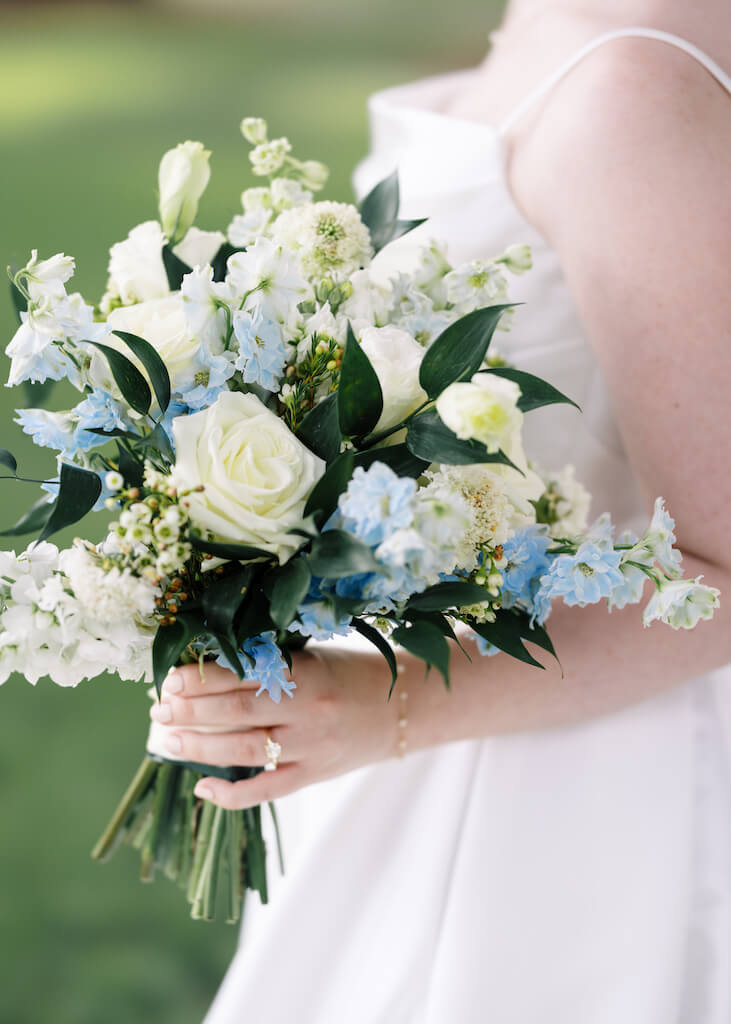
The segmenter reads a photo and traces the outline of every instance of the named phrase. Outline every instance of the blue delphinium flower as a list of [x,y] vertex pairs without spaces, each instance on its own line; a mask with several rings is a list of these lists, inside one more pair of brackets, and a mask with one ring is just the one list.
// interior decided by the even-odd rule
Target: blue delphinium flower
[[[296,687],[295,682],[286,678],[287,665],[276,642],[274,631],[268,631],[245,641],[242,647],[243,654],[249,657],[240,658],[246,680],[256,680],[261,684],[256,696],[266,691],[275,703],[279,703],[283,692],[292,697],[292,692]],[[226,668],[232,668],[224,654],[220,654],[216,662]],[[253,659],[253,666],[249,660]]]
[[70,413],[52,412],[42,409],[18,409],[15,421],[26,434],[30,435],[36,445],[53,449],[59,452],[66,457],[72,457],[77,449],[75,419]]
[[503,577],[502,598],[503,607],[509,608],[517,605],[532,613],[535,595],[539,587],[540,579],[550,569],[551,559],[546,553],[553,543],[544,525],[532,525],[517,532],[504,543],[504,555],[508,564],[501,571]]
[[267,390],[274,392],[278,391],[287,356],[279,325],[267,317],[259,310],[255,308],[252,312],[240,311],[234,315],[234,334],[238,342],[239,352],[235,365],[236,369],[241,371],[245,382],[258,384]]
[[536,599],[561,597],[565,604],[583,606],[595,603],[604,598],[608,598],[616,588],[624,586],[625,580],[619,568],[621,554],[605,543],[588,540],[581,544],[575,554],[563,554],[556,557],[549,571],[542,579]]
[[190,376],[189,387],[177,387],[176,396],[194,412],[211,406],[222,392],[227,390],[227,382],[235,371],[231,354],[212,355],[205,344],[198,351]]
[[160,422],[160,425],[166,434],[171,445],[174,450],[174,441],[172,425],[174,419],[180,416],[188,414],[189,409],[186,403],[175,399],[170,402],[163,418]]
[[475,633],[476,644],[478,651],[481,655],[491,657],[501,653],[499,648],[496,647],[481,636]]
[[71,411],[78,419],[76,439],[77,450],[86,451],[105,443],[107,438],[90,432],[96,429],[107,431],[118,429],[129,430],[130,425],[123,415],[123,406],[107,392],[100,390],[94,390]]
[[299,622],[293,623],[290,629],[319,641],[327,640],[336,635],[346,636],[350,631],[350,615],[336,616],[335,611],[331,603],[325,599],[317,601],[307,601],[300,605],[297,614]]
[[410,478],[401,478],[384,463],[375,462],[367,470],[357,467],[346,490],[339,499],[338,506],[342,519],[342,527],[368,545],[379,545],[397,530],[409,526],[414,518],[414,500],[417,490],[416,482]]

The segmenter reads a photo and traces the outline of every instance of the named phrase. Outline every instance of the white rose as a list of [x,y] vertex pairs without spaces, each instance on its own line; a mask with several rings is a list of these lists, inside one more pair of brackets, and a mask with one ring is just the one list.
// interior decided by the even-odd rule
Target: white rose
[[109,275],[106,294],[102,302],[102,310],[108,311],[111,301],[119,300],[124,306],[164,296],[169,293],[169,286],[162,258],[162,249],[166,241],[158,221],[148,221],[137,226],[131,230],[126,240],[115,244],[110,248]]
[[198,531],[211,533],[215,539],[256,546],[277,555],[281,562],[286,561],[302,543],[302,539],[290,531],[304,528],[304,507],[309,494],[325,470],[325,463],[302,444],[278,417],[254,395],[226,391],[207,410],[173,420],[173,429],[177,458],[172,477],[181,490],[203,486],[204,490],[192,493],[185,499],[191,520]]
[[468,382],[456,382],[445,389],[436,401],[436,409],[443,422],[461,439],[473,439],[482,442],[491,453],[507,447],[521,430],[523,416],[517,406],[521,394],[518,385],[494,374],[478,373]]
[[[149,342],[156,350],[166,365],[173,389],[187,378],[200,343],[191,334],[186,315],[184,300],[181,294],[176,292],[165,297],[114,310],[107,318],[107,323],[112,331],[119,330],[135,334]],[[130,359],[130,351],[113,334],[107,341]]]
[[367,327],[362,330],[360,339],[362,348],[368,357],[378,377],[383,397],[383,410],[374,431],[380,431],[392,428],[427,400],[427,396],[419,384],[419,368],[425,350],[406,332],[394,327]]
[[210,179],[209,152],[200,142],[187,141],[167,152],[162,158],[159,169],[160,217],[164,233],[172,244],[183,239],[195,220],[200,199]]
[[175,248],[175,255],[192,269],[198,266],[202,267],[210,264],[214,257],[226,240],[226,236],[222,233],[217,231],[206,231],[191,226],[183,239]]

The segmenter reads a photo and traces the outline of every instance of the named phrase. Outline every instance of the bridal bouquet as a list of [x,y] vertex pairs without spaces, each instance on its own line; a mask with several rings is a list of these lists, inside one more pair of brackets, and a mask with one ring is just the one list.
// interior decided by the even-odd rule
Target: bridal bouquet
[[[10,384],[68,380],[82,396],[71,410],[19,409],[17,421],[36,443],[58,452],[58,477],[41,483],[45,493],[5,535],[37,534],[27,551],[0,553],[0,682],[13,672],[70,686],[108,672],[161,685],[172,665],[216,659],[276,701],[297,696],[287,668],[293,647],[357,630],[383,655],[395,683],[397,644],[439,671],[448,686],[450,656],[459,623],[474,633],[483,654],[502,652],[538,666],[525,641],[554,654],[545,625],[554,599],[581,606],[606,599],[611,609],[639,601],[648,578],[654,589],[643,619],[688,628],[713,614],[719,592],[681,576],[671,520],[659,498],[646,534],[616,536],[606,515],[587,527],[588,496],[568,467],[544,474],[531,464],[522,444],[523,415],[545,404],[571,401],[546,382],[506,365],[490,347],[495,330],[510,320],[507,275],[529,269],[530,252],[519,245],[489,261],[451,267],[441,245],[429,243],[395,275],[384,273],[375,254],[421,222],[400,220],[397,177],[380,183],[359,206],[313,199],[327,179],[322,163],[296,160],[286,139],[269,139],[265,122],[249,117],[242,124],[254,173],[267,183],[244,191],[241,210],[224,233],[194,227],[198,204],[209,178],[209,154],[200,143],[186,142],[163,156],[159,172],[160,216],[136,227],[110,251],[108,289],[96,307],[67,289],[75,263],[65,255],[31,261],[10,275],[20,326],[7,348]],[[184,886],[195,917],[211,918],[223,891],[227,920],[236,921],[247,887],[267,898],[260,808],[233,813],[195,799],[192,789],[202,774],[241,779],[262,768],[222,768],[176,761],[157,750],[153,737],[141,767],[93,854],[104,859],[123,840],[139,850],[145,880],[161,871]],[[101,541],[79,539],[61,552],[48,539],[92,511],[106,512]],[[20,481],[14,455],[2,448],[0,463]]]

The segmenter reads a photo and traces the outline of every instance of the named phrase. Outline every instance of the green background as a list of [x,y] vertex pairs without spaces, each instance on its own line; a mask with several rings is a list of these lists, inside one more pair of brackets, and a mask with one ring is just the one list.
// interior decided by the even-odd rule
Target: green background
[[[75,285],[93,303],[104,289],[108,248],[138,222],[155,216],[156,167],[162,152],[187,138],[200,139],[213,151],[211,182],[197,222],[203,228],[225,228],[238,205],[241,189],[252,182],[238,124],[245,113],[267,117],[274,135],[288,134],[299,157],[323,159],[333,169],[328,197],[350,200],[350,170],[367,149],[366,97],[375,88],[474,63],[482,57],[502,4],[460,0],[450,3],[312,0],[303,5],[227,3],[229,14],[181,13],[170,0],[165,5],[0,6],[0,263],[24,264],[33,247],[44,257],[63,250],[77,258]],[[161,1024],[199,1024],[233,950],[237,933],[231,926],[191,922],[182,895],[166,880],[145,888],[136,879],[136,856],[125,848],[106,866],[90,862],[89,851],[140,758],[147,721],[143,686],[103,678],[71,692],[42,681],[35,690],[13,677],[0,692],[0,1021],[12,1024],[127,1024],[133,1019]],[[29,403],[22,390],[2,391],[0,445],[15,451],[26,475],[54,474],[52,454],[34,448],[11,421],[14,407]],[[38,493],[33,485],[5,482],[0,498],[0,525],[11,524]],[[0,287],[0,326],[5,345],[15,329],[6,290]]]

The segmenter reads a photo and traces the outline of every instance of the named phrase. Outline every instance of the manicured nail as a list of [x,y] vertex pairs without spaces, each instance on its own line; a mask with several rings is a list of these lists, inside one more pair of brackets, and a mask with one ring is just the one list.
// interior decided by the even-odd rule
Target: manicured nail
[[182,675],[178,672],[172,672],[165,678],[164,686],[167,691],[174,694],[182,692],[184,684]]
[[176,755],[181,754],[183,746],[182,738],[174,734],[165,738],[165,746],[169,753]]
[[195,787],[194,792],[198,798],[206,800],[211,800],[215,797],[213,791],[209,786],[204,783],[199,782]]
[[167,724],[172,722],[173,716],[172,707],[167,703],[160,703],[152,705],[150,712],[152,719],[158,722]]

